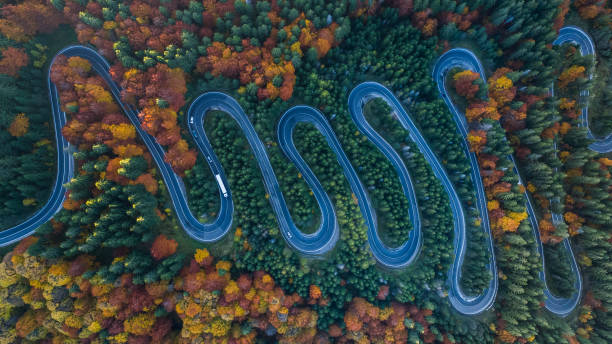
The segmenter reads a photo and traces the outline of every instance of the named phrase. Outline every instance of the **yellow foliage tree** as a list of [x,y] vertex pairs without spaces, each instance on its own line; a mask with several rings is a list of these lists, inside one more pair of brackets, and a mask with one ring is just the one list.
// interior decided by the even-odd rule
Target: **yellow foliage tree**
[[210,256],[211,258],[209,251],[205,248],[203,249],[197,249],[194,255],[194,257],[195,259],[198,264],[202,264],[205,260],[205,259],[209,259]]
[[14,137],[20,137],[26,134],[28,130],[29,126],[29,120],[27,116],[23,113],[19,113],[21,114],[16,115],[9,127],[8,130],[10,134]]
[[128,144],[126,145],[122,145],[114,147],[113,148],[113,152],[122,158],[127,158],[135,156],[140,156],[144,154],[144,153],[143,149],[139,146],[132,144]]
[[71,280],[70,276],[67,275],[68,269],[68,264],[64,262],[65,263],[60,263],[51,265],[48,271],[47,280],[50,285],[55,286],[62,286],[68,284]]
[[487,141],[486,136],[486,132],[483,130],[472,130],[467,134],[467,139],[469,143],[470,150],[476,152],[476,153],[480,153],[480,152]]
[[512,80],[507,77],[504,75],[497,79],[495,83],[495,88],[498,89],[510,89],[513,85]]
[[120,123],[122,124],[115,125],[111,125],[109,129],[112,133],[114,138],[121,141],[125,140],[134,139],[136,135],[135,129],[131,124],[125,123]]
[[36,203],[36,199],[34,198],[27,198],[23,200],[22,203],[24,206],[28,206],[35,205]]
[[517,229],[520,223],[514,219],[509,217],[504,216],[500,219],[499,219],[497,223],[498,227],[504,231],[505,232],[515,232]]
[[68,58],[68,63],[69,67],[83,73],[88,73],[91,69],[91,65],[89,61],[83,58],[76,56]]
[[301,56],[303,56],[303,53],[301,49],[301,45],[299,41],[297,41],[290,46],[291,51],[297,53]]
[[152,313],[141,313],[124,321],[124,330],[129,333],[136,335],[145,335],[149,333],[152,327],[155,322],[155,315]]
[[575,100],[571,100],[567,98],[564,97],[560,99],[560,106],[559,104],[560,109],[565,110],[573,110],[575,107],[576,102]]
[[209,329],[204,332],[206,332],[211,334],[215,337],[222,337],[226,335],[230,329],[230,327],[231,323],[223,320],[219,318],[217,318],[211,323]]
[[567,85],[571,83],[580,77],[584,77],[586,68],[583,66],[572,65],[571,67],[563,71],[559,77],[559,84],[558,82],[559,87],[563,89],[568,86]]
[[103,103],[111,103],[113,100],[111,94],[101,86],[99,85],[88,83],[85,87],[85,91],[98,102]]
[[499,208],[500,205],[498,201],[496,200],[492,200],[487,202],[487,209],[490,211],[494,210]]
[[519,223],[527,218],[527,213],[523,211],[524,212],[509,212],[508,216],[516,221],[520,222]]

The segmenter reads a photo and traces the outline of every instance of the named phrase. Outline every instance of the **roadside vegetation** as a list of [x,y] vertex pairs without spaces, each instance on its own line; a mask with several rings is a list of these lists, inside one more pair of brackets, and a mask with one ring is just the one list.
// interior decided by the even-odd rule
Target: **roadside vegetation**
[[[362,81],[378,81],[390,89],[405,107],[448,172],[466,211],[468,246],[460,285],[468,295],[480,295],[493,278],[486,268],[489,258],[467,159],[456,126],[432,79],[431,70],[438,56],[453,46],[474,49],[485,65],[487,82],[479,74],[459,69],[449,73],[446,83],[469,122],[468,146],[478,157],[495,247],[500,286],[494,308],[476,317],[459,316],[448,303],[448,271],[453,261],[453,220],[447,195],[420,152],[384,102],[375,99],[364,105],[368,120],[399,153],[413,178],[422,220],[423,247],[415,264],[395,272],[378,266],[368,249],[367,229],[342,170],[323,136],[311,125],[298,125],[294,134],[296,146],[331,198],[340,228],[340,238],[333,250],[322,257],[299,256],[283,239],[251,149],[236,122],[223,112],[211,111],[203,124],[228,178],[235,206],[233,226],[226,238],[210,246],[195,242],[179,227],[161,177],[147,149],[104,82],[84,58],[59,56],[49,72],[69,121],[61,132],[74,148],[75,168],[62,209],[33,235],[8,250],[0,264],[0,344],[25,342],[332,343],[527,343],[598,344],[612,342],[611,315],[611,157],[590,151],[585,128],[579,127],[579,115],[587,100],[595,134],[606,135],[612,128],[610,69],[610,1],[588,0],[470,0],[368,1],[280,0],[130,1],[21,0],[4,2],[0,11],[0,230],[18,224],[44,204],[55,176],[53,132],[46,86],[48,64],[58,49],[77,42],[94,48],[109,61],[111,78],[121,87],[120,100],[134,109],[143,129],[164,147],[166,161],[184,181],[191,211],[207,223],[219,212],[219,191],[215,179],[187,131],[184,115],[194,97],[205,91],[222,91],[237,99],[264,143],[294,221],[307,234],[319,227],[321,213],[308,185],[278,147],[276,128],[280,116],[293,105],[304,104],[318,108],[328,120],[370,196],[379,221],[379,232],[387,246],[401,246],[413,229],[408,204],[394,169],[384,155],[358,131],[347,110],[348,93]],[[561,241],[570,238],[585,282],[585,294],[579,307],[565,319],[547,312],[539,274],[542,266],[525,206],[525,191],[533,201],[548,264],[547,278],[556,296],[571,295],[574,282]],[[596,41],[597,59],[595,65],[572,45],[552,46],[559,29],[567,24],[582,24]],[[522,185],[509,156],[516,156]],[[579,95],[584,89],[591,89],[591,100]],[[553,214],[560,214],[564,223],[553,223]]]
[[[47,92],[46,71],[53,56],[63,47],[76,41],[75,32],[67,26],[61,26],[57,30],[23,43],[11,41],[5,37],[0,38],[0,49],[2,56],[0,63],[0,108],[2,112],[0,116],[0,197],[0,228],[7,228],[22,221],[42,206],[47,200],[56,175],[56,159],[54,131]],[[62,39],[51,39],[53,34]]]

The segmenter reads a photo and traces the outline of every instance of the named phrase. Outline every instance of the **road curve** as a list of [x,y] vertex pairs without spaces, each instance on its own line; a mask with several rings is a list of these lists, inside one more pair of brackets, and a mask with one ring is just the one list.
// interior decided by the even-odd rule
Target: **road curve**
[[[247,116],[236,100],[230,96],[219,92],[209,92],[199,96],[191,105],[187,114],[189,121],[189,129],[200,150],[209,164],[214,175],[223,174],[220,162],[214,153],[205,132],[203,122],[205,116],[211,110],[218,110],[226,112],[236,121],[243,132],[254,154],[261,171],[269,201],[276,215],[283,236],[290,246],[301,253],[314,255],[325,253],[333,247],[339,236],[339,230],[334,209],[331,201],[310,169],[292,146],[297,155],[289,155],[290,159],[295,163],[312,190],[322,213],[322,220],[320,226],[314,234],[305,234],[299,230],[292,220],[289,210],[282,194],[281,189],[270,162],[264,145],[259,138]],[[221,199],[232,199],[229,195],[229,185],[223,176],[223,182],[228,194],[227,198],[223,196],[223,191],[220,186]],[[223,230],[214,240],[220,239],[227,230]],[[223,201],[220,208],[224,207]],[[230,219],[233,214],[229,213]],[[285,148],[281,142],[281,147]]]
[[[582,277],[569,240],[568,238],[563,240],[563,247],[567,250],[570,263],[571,271],[575,278],[574,289],[574,293],[568,298],[557,297],[551,292],[548,286],[545,273],[546,267],[543,244],[541,240],[538,221],[530,198],[526,190],[524,194],[526,201],[526,205],[528,216],[536,242],[536,246],[542,262],[542,269],[539,273],[539,279],[543,282],[544,286],[543,292],[545,296],[545,307],[554,314],[561,317],[565,317],[571,313],[579,303],[581,298],[583,285],[582,281]],[[516,162],[513,156],[509,156],[514,165],[513,169],[519,178],[519,183],[524,185],[516,166]],[[559,220],[553,218],[553,222],[557,224]]]
[[366,191],[350,161],[343,150],[329,123],[319,111],[309,106],[295,106],[288,110],[281,118],[278,125],[279,144],[287,156],[302,170],[305,165],[294,144],[292,134],[296,125],[300,123],[312,123],[324,137],[332,150],[335,154],[338,162],[342,168],[360,208],[368,229],[368,241],[374,257],[382,265],[389,268],[400,268],[409,265],[418,255],[422,240],[420,225],[420,217],[416,205],[416,199],[410,178],[406,168],[396,152],[384,141],[375,143],[391,161],[399,175],[403,189],[410,202],[411,218],[414,224],[414,230],[410,232],[408,240],[398,247],[392,248],[385,246],[377,232],[376,215]]
[[[557,38],[552,44],[561,45],[568,42],[577,44],[582,55],[592,55],[594,60],[596,56],[595,45],[590,36],[580,28],[575,26],[566,26],[561,29]],[[612,151],[612,132],[603,138],[596,138],[590,129],[588,117],[588,101],[582,109],[580,126],[587,128],[587,137],[596,141],[589,145],[590,149],[599,153],[606,153]],[[590,92],[586,90],[581,92],[581,96],[588,97]],[[588,78],[592,78],[592,74],[590,74]]]
[[[51,102],[54,131],[56,145],[57,159],[56,163],[57,167],[56,178],[52,188],[50,197],[44,205],[37,211],[23,222],[6,230],[0,231],[0,246],[7,246],[33,234],[38,227],[53,217],[61,208],[65,199],[66,188],[63,185],[69,182],[73,175],[74,167],[74,160],[71,152],[69,143],[63,137],[61,130],[67,121],[65,114],[60,109],[59,101],[57,98],[57,90],[51,81],[49,68],[47,79],[49,97]],[[66,48],[58,53],[51,62],[51,66],[55,61],[56,57],[68,49]]]
[[[81,46],[70,46],[59,52],[54,59],[60,54],[85,58],[106,83],[114,98],[128,117],[153,157],[166,185],[179,221],[186,232],[194,239],[203,242],[213,242],[223,237],[231,229],[234,207],[230,189],[223,169],[210,144],[203,127],[204,118],[209,110],[222,110],[235,119],[245,134],[260,167],[270,202],[277,216],[282,234],[291,247],[305,254],[320,254],[330,250],[338,239],[339,231],[335,213],[331,202],[313,173],[298,153],[291,134],[297,123],[306,122],[313,124],[324,136],[337,157],[357,198],[368,227],[368,240],[374,256],[382,265],[392,268],[406,267],[417,257],[422,244],[421,222],[412,181],[403,161],[387,142],[375,132],[365,119],[362,106],[372,97],[380,97],[390,104],[401,123],[410,133],[410,137],[415,141],[449,194],[454,217],[456,259],[450,272],[451,290],[449,297],[453,305],[463,314],[477,314],[490,307],[494,301],[497,288],[497,278],[493,279],[492,285],[484,295],[473,297],[465,295],[459,287],[459,283],[466,246],[464,213],[457,195],[444,169],[415,125],[391,92],[380,84],[368,82],[357,86],[349,95],[349,107],[351,115],[359,130],[371,140],[392,163],[399,175],[403,190],[410,203],[410,215],[414,228],[403,245],[393,248],[385,246],[377,233],[375,213],[365,190],[325,117],[316,109],[305,106],[297,106],[287,111],[281,118],[278,128],[279,141],[284,152],[297,167],[311,188],[321,210],[322,220],[319,228],[314,234],[303,234],[293,223],[265,149],[248,118],[237,102],[226,94],[215,92],[203,94],[192,103],[188,112],[188,127],[218,183],[221,203],[218,215],[211,223],[201,224],[189,209],[184,186],[180,178],[164,160],[164,151],[154,138],[142,129],[135,109],[121,101],[120,89],[113,81],[108,72],[110,66],[105,59],[92,49]],[[66,124],[66,115],[61,111],[57,89],[48,76],[49,96],[52,107],[58,157],[58,171],[52,194],[48,202],[37,212],[21,224],[0,232],[0,245],[7,245],[32,234],[38,226],[49,220],[62,206],[66,190],[63,185],[73,177],[74,163],[68,142],[62,137],[61,128]]]
[[[464,152],[468,158],[471,168],[471,178],[476,189],[477,208],[478,208],[481,218],[482,229],[486,235],[489,254],[489,261],[488,268],[491,274],[491,279],[488,287],[480,297],[482,303],[487,302],[491,306],[496,298],[498,287],[498,277],[495,256],[494,246],[491,233],[487,207],[487,202],[481,177],[477,158],[474,152],[470,151],[467,141],[468,127],[466,118],[459,111],[451,101],[445,88],[445,78],[450,69],[457,67],[461,67],[465,69],[469,69],[480,73],[483,69],[478,59],[470,52],[464,49],[454,49],[440,56],[433,69],[433,76],[442,97],[449,109],[456,124],[462,139],[462,145]],[[457,252],[455,257],[461,257],[459,263],[462,263],[464,252]],[[459,290],[459,277],[455,277],[453,284],[457,284],[456,288]],[[465,234],[463,234],[463,242],[461,246],[465,251],[466,241]],[[460,265],[455,264],[454,269],[459,271],[455,274],[460,276]],[[467,307],[463,304],[455,307]]]
[[[575,291],[570,298],[561,298],[557,297],[551,293],[546,283],[545,272],[546,271],[545,264],[543,246],[540,237],[539,226],[530,198],[525,190],[524,197],[525,195],[528,216],[536,241],[537,248],[542,260],[542,269],[539,274],[540,279],[544,282],[545,307],[557,316],[565,317],[572,312],[579,302],[582,289],[582,280],[569,240],[565,239],[563,243],[569,254],[572,273],[576,276]],[[463,127],[461,131],[463,136],[467,135],[468,130],[466,118],[456,107],[450,99],[446,90],[444,80],[447,72],[452,68],[457,67],[471,70],[480,74],[486,83],[486,77],[481,64],[477,57],[471,51],[464,49],[452,49],[441,56],[434,68],[434,76],[439,90],[447,105],[453,114],[453,117],[460,128]],[[516,163],[513,156],[509,155],[508,157],[514,165],[514,171],[519,178],[519,183],[522,184],[521,178],[516,167]],[[478,193],[484,198],[484,193],[479,176],[476,187]],[[475,154],[470,152],[471,156],[470,161],[476,160]],[[490,240],[490,250],[493,250],[493,244]],[[479,167],[473,165],[472,169]],[[485,204],[484,212],[487,212]],[[479,199],[479,210],[481,203]]]
[[[415,142],[448,194],[454,222],[454,244],[455,258],[449,273],[449,300],[453,307],[462,314],[471,315],[478,314],[492,307],[496,297],[498,284],[494,254],[492,250],[489,268],[492,273],[490,284],[483,294],[475,296],[466,295],[462,290],[460,285],[461,275],[461,269],[464,262],[467,247],[465,214],[458,195],[446,171],[415,124],[392,92],[380,84],[372,82],[366,82],[356,86],[349,96],[349,109],[353,118],[359,129],[363,133],[380,148],[386,144],[372,129],[363,116],[362,108],[367,100],[376,97],[382,98],[390,105],[401,124],[409,132],[411,139]],[[488,218],[484,222],[488,231]],[[479,170],[475,170],[479,180]]]

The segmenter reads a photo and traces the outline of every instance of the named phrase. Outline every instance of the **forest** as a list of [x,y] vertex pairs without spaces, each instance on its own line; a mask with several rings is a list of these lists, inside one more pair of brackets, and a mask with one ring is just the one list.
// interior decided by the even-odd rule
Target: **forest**
[[[8,0],[0,5],[0,204],[0,337],[0,343],[527,343],[612,343],[612,152],[592,150],[592,143],[612,138],[612,1],[588,0],[337,0]],[[315,175],[332,204],[339,235],[331,250],[319,255],[301,254],[288,242],[263,175],[258,155],[237,120],[214,106],[201,123],[189,122],[190,104],[206,92],[222,92],[236,99],[262,142],[294,224],[306,235],[316,235],[325,215],[306,179],[279,144],[278,121],[295,105],[308,105],[322,113],[359,178],[374,211],[377,232],[386,248],[399,248],[420,230],[423,239],[415,262],[403,268],[391,270],[373,257],[366,218],[338,156],[318,126],[301,122],[291,136],[302,159]],[[437,171],[391,105],[375,95],[361,102],[366,120],[401,159],[413,182],[417,204],[411,204],[391,160],[355,125],[348,102],[350,91],[363,82],[374,81],[392,91],[445,171]],[[233,208],[230,232],[217,242],[202,242],[186,231],[165,171],[180,180],[180,192],[199,223],[211,223],[221,214],[227,197]],[[15,241],[11,233],[41,214],[53,198],[63,155],[71,157],[73,171],[56,213]],[[440,56],[456,48],[469,50],[482,64],[484,75],[464,66],[448,69],[440,86],[433,71]],[[474,315],[463,312],[452,303],[452,276],[458,276],[464,299],[481,299],[495,285],[493,304]],[[457,272],[453,271],[457,259],[457,211],[439,173],[447,174],[459,200],[466,240],[465,257]],[[579,27],[594,41],[595,55],[584,54],[579,42],[554,44],[563,27]],[[228,185],[219,186],[218,172],[199,148],[192,126],[202,126]],[[108,61],[108,79],[94,60],[57,52],[74,44],[87,47]],[[70,148],[56,150],[55,112],[66,118],[60,133]],[[577,298],[577,305],[561,315],[550,302]],[[445,98],[455,105],[468,131],[463,133]],[[484,185],[484,214],[479,210],[476,183]],[[155,140],[164,158],[159,162],[148,140]],[[409,214],[414,206],[422,219],[418,228]],[[477,169],[473,172],[469,154],[476,155]]]

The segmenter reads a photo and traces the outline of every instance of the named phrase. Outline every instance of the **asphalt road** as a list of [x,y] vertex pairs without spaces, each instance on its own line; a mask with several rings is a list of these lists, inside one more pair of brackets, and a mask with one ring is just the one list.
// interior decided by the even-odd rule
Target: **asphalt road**
[[[330,199],[313,173],[298,153],[292,138],[293,129],[297,123],[306,122],[313,124],[323,135],[335,154],[357,199],[368,228],[368,241],[374,257],[381,265],[391,268],[400,268],[411,264],[419,254],[422,243],[421,221],[412,180],[402,160],[392,147],[372,129],[363,116],[363,106],[371,97],[381,97],[391,105],[398,118],[433,167],[436,175],[443,183],[451,199],[455,226],[455,245],[458,258],[449,274],[454,287],[450,297],[459,310],[467,314],[475,314],[491,306],[494,298],[471,297],[464,295],[458,287],[466,244],[464,213],[456,193],[445,171],[417,128],[394,95],[382,85],[375,83],[364,83],[354,89],[349,96],[349,107],[352,117],[360,131],[370,139],[392,163],[400,179],[404,193],[410,203],[410,216],[414,227],[405,243],[397,247],[386,247],[377,232],[376,215],[365,189],[325,117],[316,109],[305,106],[293,107],[282,116],[278,126],[279,143],[285,154],[297,167],[312,190],[322,214],[322,220],[319,229],[314,234],[305,234],[296,227],[292,220],[264,146],[244,111],[234,99],[224,93],[212,92],[201,95],[191,105],[188,112],[188,126],[201,153],[208,163],[218,183],[220,202],[220,211],[211,223],[203,223],[190,211],[184,186],[180,178],[164,160],[164,151],[154,138],[142,129],[135,110],[121,101],[120,88],[112,80],[108,72],[110,67],[103,57],[90,48],[79,46],[71,46],[58,53],[68,56],[79,56],[88,60],[95,71],[103,78],[115,99],[136,129],[155,161],[167,188],[178,219],[184,229],[192,238],[201,242],[214,242],[223,237],[231,229],[234,209],[230,187],[223,169],[210,144],[203,126],[203,119],[210,110],[222,110],[235,119],[244,133],[258,162],[269,199],[278,220],[282,235],[291,247],[304,254],[321,254],[330,250],[338,240],[339,230],[335,212]],[[61,111],[56,87],[48,76],[49,96],[52,106],[58,156],[58,173],[50,200],[37,212],[21,224],[0,232],[0,245],[7,245],[32,234],[36,228],[50,219],[62,206],[66,191],[63,185],[73,177],[74,165],[69,143],[61,136],[61,128],[66,124],[66,115]]]
[[[542,260],[542,269],[539,274],[540,279],[544,282],[545,307],[555,315],[564,317],[571,313],[579,302],[582,290],[582,279],[569,240],[565,239],[562,244],[568,251],[570,259],[570,267],[576,279],[575,291],[570,298],[560,298],[551,293],[546,283],[545,273],[546,269],[544,257],[544,253],[539,230],[539,224],[535,215],[531,201],[526,190],[524,196],[525,196],[529,221],[530,221],[536,242],[538,251]],[[461,133],[464,137],[467,135],[468,130],[465,116],[459,112],[448,96],[444,82],[445,71],[446,72],[455,67],[471,70],[480,74],[486,82],[486,77],[481,64],[477,57],[471,51],[464,49],[452,49],[440,57],[434,69],[434,76],[440,92],[460,129]],[[487,214],[486,203],[483,210],[480,201],[484,196],[481,180],[473,176],[473,180],[477,180],[476,186],[477,194],[479,201],[479,210]],[[476,157],[473,153],[469,152],[473,171],[478,169]],[[514,163],[514,171],[519,178],[519,183],[523,184],[516,168],[516,164],[513,156],[509,154],[508,158]],[[493,244],[491,241],[489,250],[493,250]],[[557,213],[554,220],[558,220],[558,215]]]
[[480,169],[476,155],[470,151],[467,141],[467,136],[469,131],[466,118],[456,107],[451,100],[445,87],[445,78],[451,69],[457,67],[474,71],[480,74],[486,80],[484,72],[479,60],[470,51],[463,49],[452,49],[440,57],[434,66],[433,77],[437,85],[439,92],[449,109],[456,124],[462,139],[462,147],[471,167],[471,177],[475,190],[478,210],[481,217],[481,225],[486,237],[489,256],[488,268],[491,274],[489,285],[483,294],[474,299],[468,298],[461,292],[460,284],[460,273],[466,248],[465,228],[460,236],[456,233],[455,238],[461,240],[460,245],[455,245],[456,257],[451,276],[451,290],[449,297],[454,307],[463,313],[468,313],[467,309],[471,310],[470,314],[479,313],[492,306],[497,294],[498,286],[498,277],[495,256],[494,244],[492,238],[487,207],[487,201],[480,173]]
[[[312,190],[322,214],[321,225],[314,234],[304,234],[293,222],[265,148],[249,119],[235,99],[221,92],[210,92],[201,95],[192,103],[187,114],[189,130],[218,183],[220,202],[220,210],[213,222],[203,223],[190,211],[184,186],[180,178],[164,160],[164,151],[154,138],[142,129],[135,110],[121,101],[119,88],[112,80],[108,72],[110,67],[103,57],[90,48],[79,46],[71,46],[57,53],[69,56],[79,56],[90,61],[95,71],[104,79],[115,99],[132,123],[154,159],[170,195],[178,219],[184,229],[192,238],[201,242],[213,242],[222,238],[231,229],[234,209],[230,187],[222,167],[210,144],[203,126],[204,117],[211,110],[222,110],[236,120],[245,135],[258,163],[270,202],[278,220],[282,235],[290,246],[303,254],[316,255],[324,253],[333,248],[339,237],[339,229],[335,212],[331,201],[314,174],[297,151],[292,136],[295,126],[302,122],[311,123],[320,131],[335,154],[357,200],[368,228],[368,242],[374,257],[381,265],[391,268],[402,268],[412,263],[419,254],[422,244],[421,220],[412,180],[400,156],[366,121],[363,112],[364,103],[375,97],[382,98],[391,106],[396,116],[425,157],[448,194],[454,221],[454,241],[455,259],[449,274],[449,301],[461,313],[471,315],[480,313],[493,305],[498,289],[497,271],[486,206],[486,200],[476,157],[467,147],[467,121],[450,100],[444,87],[444,76],[453,67],[467,68],[485,75],[478,59],[469,51],[455,48],[443,55],[435,66],[433,74],[441,94],[448,106],[463,138],[463,147],[472,167],[472,179],[476,188],[477,203],[482,219],[482,226],[487,236],[490,261],[488,267],[492,276],[489,286],[482,295],[466,295],[460,288],[461,271],[467,247],[465,213],[457,193],[441,163],[397,98],[387,89],[378,83],[366,82],[355,87],[349,95],[349,111],[359,130],[389,159],[397,173],[410,206],[410,217],[414,227],[405,243],[398,247],[386,247],[377,232],[376,215],[364,187],[325,117],[316,109],[306,106],[297,106],[288,110],[279,121],[277,132],[280,146],[286,155],[296,166]],[[48,77],[49,95],[52,106],[56,140],[58,172],[50,199],[40,210],[21,224],[0,232],[0,246],[8,245],[32,234],[36,228],[50,219],[62,206],[66,191],[63,185],[73,177],[74,163],[68,143],[60,133],[66,122],[66,115],[61,111],[56,88]],[[554,314],[565,315],[578,303],[575,299],[558,299],[548,292],[547,306]],[[529,214],[539,246],[540,254],[542,252],[537,225],[530,202],[527,197]],[[573,267],[577,266],[572,254]],[[583,282],[579,279],[579,291]]]
[[[464,210],[446,172],[417,128],[394,95],[382,85],[375,83],[365,83],[356,87],[349,96],[349,109],[358,129],[371,140],[392,163],[400,179],[404,193],[410,203],[410,216],[414,227],[405,243],[397,247],[386,247],[377,232],[376,215],[364,188],[325,117],[316,109],[305,106],[293,107],[282,116],[278,126],[279,143],[288,158],[295,164],[311,188],[321,210],[322,218],[320,227],[314,234],[304,234],[293,223],[262,141],[258,137],[248,117],[236,101],[226,94],[215,92],[203,94],[194,101],[188,111],[188,126],[201,153],[206,159],[219,185],[220,210],[216,218],[210,223],[200,223],[197,217],[190,211],[184,186],[180,178],[164,160],[164,151],[154,138],[142,129],[135,110],[121,101],[120,89],[112,80],[108,72],[110,65],[92,49],[82,46],[71,46],[58,53],[68,56],[79,56],[88,60],[95,71],[103,78],[115,99],[136,129],[155,161],[170,195],[178,219],[184,229],[192,238],[201,242],[214,242],[223,237],[231,229],[234,209],[230,187],[222,167],[211,146],[203,127],[203,120],[209,110],[222,110],[235,119],[244,133],[258,162],[270,202],[277,217],[282,234],[291,247],[302,253],[315,255],[329,251],[335,244],[339,236],[339,229],[332,203],[313,173],[298,153],[291,134],[297,123],[306,122],[313,124],[323,135],[335,154],[357,199],[368,228],[368,241],[374,257],[381,265],[391,268],[405,267],[416,259],[422,245],[421,221],[412,180],[402,160],[392,147],[372,129],[363,116],[363,105],[373,97],[381,97],[390,104],[398,118],[433,168],[435,174],[441,181],[449,195],[454,217],[456,259],[448,277],[452,283],[450,298],[452,303],[461,313],[476,314],[491,306],[495,297],[497,279],[493,279],[494,287],[487,295],[471,297],[461,292],[459,283],[466,245]],[[66,124],[66,115],[61,111],[56,87],[49,79],[49,96],[52,106],[58,156],[58,172],[52,195],[47,203],[36,213],[21,224],[0,232],[0,245],[7,245],[32,234],[36,228],[50,219],[62,206],[66,191],[63,185],[73,177],[74,165],[69,143],[61,136],[61,128]]]
[[[52,188],[50,197],[44,205],[35,213],[23,222],[15,226],[0,232],[0,246],[6,246],[16,242],[32,234],[41,225],[53,217],[61,208],[65,198],[66,190],[63,185],[71,180],[73,175],[74,167],[74,162],[69,144],[63,137],[61,130],[66,123],[66,115],[61,111],[56,88],[51,81],[49,69],[47,79],[49,96],[51,103],[57,155],[57,172],[55,181]],[[56,57],[64,51],[60,51],[50,64],[53,65]]]
[[[561,29],[557,39],[552,43],[556,45],[560,45],[568,42],[577,44],[582,55],[591,55],[595,60],[596,53],[594,43],[589,35],[584,31],[578,27],[572,26],[566,26]],[[599,153],[606,153],[612,151],[612,132],[603,138],[595,137],[590,128],[588,116],[588,101],[582,109],[581,116],[581,125],[588,129],[587,135],[589,139],[596,140],[589,147],[590,149]],[[589,94],[589,90],[581,91],[581,96],[588,98]],[[590,74],[588,78],[592,78],[592,74]]]
[[[565,317],[571,313],[579,303],[581,298],[583,285],[582,281],[582,277],[569,240],[567,238],[563,240],[563,246],[568,251],[568,255],[570,262],[570,268],[575,279],[574,288],[575,290],[569,298],[564,298],[556,296],[551,292],[548,286],[545,273],[546,269],[546,263],[544,257],[544,250],[540,235],[539,224],[530,198],[526,190],[524,194],[526,201],[526,205],[528,216],[536,242],[536,246],[542,262],[542,269],[539,273],[539,277],[544,285],[543,292],[545,296],[545,307],[551,312],[558,316]],[[514,165],[513,170],[519,178],[519,183],[524,185],[516,166],[515,158],[511,155],[509,157],[512,161]],[[558,219],[553,218],[553,222],[558,223]]]
[[[259,138],[247,116],[235,99],[223,93],[217,92],[209,92],[199,96],[191,105],[187,114],[189,121],[189,129],[201,152],[208,162],[214,175],[221,173],[223,176],[221,164],[214,153],[204,130],[203,121],[209,110],[218,110],[226,112],[237,122],[244,134],[254,154],[260,169],[269,201],[276,215],[283,236],[289,245],[299,252],[312,255],[325,253],[334,246],[339,236],[339,230],[334,209],[331,201],[310,169],[296,151],[292,141],[289,150],[295,153],[288,157],[297,165],[298,169],[312,190],[321,211],[322,219],[320,226],[314,234],[306,234],[299,230],[292,220],[277,179],[268,157],[265,146]],[[226,203],[231,203],[230,187],[224,176],[223,181],[228,194],[226,199],[220,189],[222,202],[221,209],[226,208]],[[214,240],[220,239],[229,228],[219,231]],[[280,145],[287,152],[285,145],[281,140]],[[232,211],[227,213],[231,220],[233,207]]]

